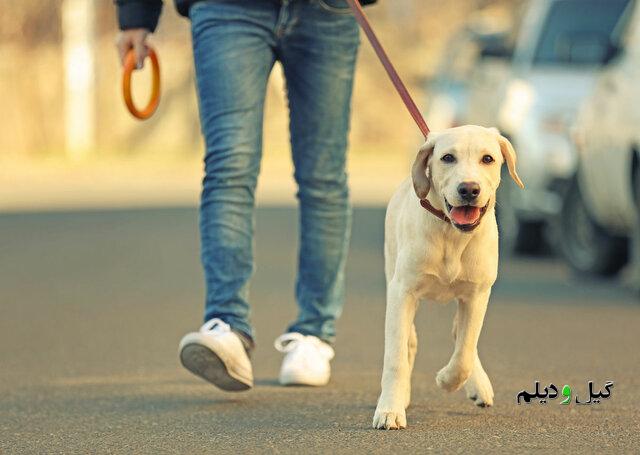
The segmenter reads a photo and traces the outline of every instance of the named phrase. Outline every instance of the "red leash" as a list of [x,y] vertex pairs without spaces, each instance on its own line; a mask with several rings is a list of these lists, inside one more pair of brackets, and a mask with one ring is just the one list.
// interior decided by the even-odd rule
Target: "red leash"
[[359,23],[370,42],[393,84],[414,120],[426,139],[430,130],[423,117],[407,89],[390,60],[372,28],[360,3],[359,0],[346,0],[353,12],[358,23]]
[[[360,0],[346,0],[354,15],[367,37],[388,75],[410,114],[426,139],[430,131],[424,118],[412,98],[410,94],[373,30],[359,1]],[[438,218],[446,222],[450,221],[443,211],[436,209],[426,198],[420,200],[421,206]]]

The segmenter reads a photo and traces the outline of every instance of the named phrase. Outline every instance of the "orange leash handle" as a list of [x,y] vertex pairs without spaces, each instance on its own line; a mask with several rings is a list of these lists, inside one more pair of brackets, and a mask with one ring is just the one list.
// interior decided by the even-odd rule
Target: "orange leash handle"
[[426,139],[430,131],[423,117],[402,80],[390,60],[372,28],[360,3],[359,0],[346,0],[352,11],[357,21],[360,25],[375,51],[393,84],[409,112]]
[[154,113],[159,105],[160,97],[160,70],[158,58],[156,53],[152,48],[148,48],[148,56],[151,62],[152,68],[152,90],[150,99],[146,107],[140,111],[133,101],[131,90],[131,77],[132,73],[136,68],[136,57],[133,49],[129,50],[125,58],[122,85],[123,95],[125,103],[130,113],[138,119],[143,120],[150,118]]

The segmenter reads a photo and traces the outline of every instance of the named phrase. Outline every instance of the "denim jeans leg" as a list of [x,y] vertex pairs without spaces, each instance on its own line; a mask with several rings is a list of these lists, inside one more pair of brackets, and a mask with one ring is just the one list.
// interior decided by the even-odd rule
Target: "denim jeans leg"
[[298,2],[293,12],[292,24],[282,38],[277,49],[285,72],[290,111],[290,129],[300,211],[300,243],[296,297],[299,309],[298,319],[287,330],[316,336],[331,343],[335,336],[335,323],[344,305],[345,269],[351,226],[351,214],[345,165],[354,69],[359,41],[357,24],[352,16],[331,12],[312,2]]
[[253,337],[249,319],[248,286],[253,270],[254,195],[260,166],[262,139],[263,110],[267,81],[275,60],[267,24],[274,20],[267,8],[250,8],[250,3],[237,2],[199,2],[191,8],[193,48],[201,125],[206,144],[205,165],[200,211],[201,256],[206,282],[206,297],[205,320],[220,318],[237,330]]

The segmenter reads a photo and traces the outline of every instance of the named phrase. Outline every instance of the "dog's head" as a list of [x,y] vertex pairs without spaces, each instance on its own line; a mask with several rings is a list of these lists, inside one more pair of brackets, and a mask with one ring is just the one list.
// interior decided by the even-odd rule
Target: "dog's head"
[[435,198],[439,199],[447,215],[455,227],[466,232],[474,230],[480,223],[485,212],[495,204],[495,194],[500,182],[500,171],[502,163],[506,163],[511,177],[522,189],[524,186],[516,171],[516,156],[513,145],[495,129],[468,125],[429,134],[426,142],[418,153],[412,168],[412,178],[415,191],[419,199],[426,199],[429,191],[433,191]]

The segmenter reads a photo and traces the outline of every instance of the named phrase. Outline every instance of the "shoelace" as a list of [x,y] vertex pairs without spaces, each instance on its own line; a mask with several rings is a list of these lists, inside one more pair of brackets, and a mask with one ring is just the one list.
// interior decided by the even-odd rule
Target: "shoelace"
[[226,323],[220,319],[215,318],[208,321],[201,326],[200,331],[201,332],[215,331],[216,332],[230,332],[231,328],[229,324]]
[[289,353],[296,349],[312,349],[320,353],[330,361],[335,355],[333,348],[321,340],[317,337],[309,335],[307,336],[294,332],[292,333],[285,333],[277,338],[274,343],[274,347],[281,353]]

